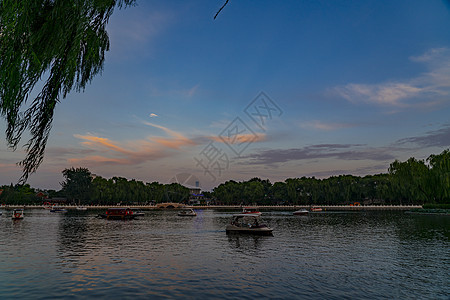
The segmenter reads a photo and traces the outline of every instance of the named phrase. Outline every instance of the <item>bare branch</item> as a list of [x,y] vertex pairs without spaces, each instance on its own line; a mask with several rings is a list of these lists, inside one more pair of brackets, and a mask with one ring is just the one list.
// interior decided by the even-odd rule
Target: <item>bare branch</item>
[[226,1],[223,5],[218,11],[214,17],[215,20],[218,15],[227,4],[229,0],[226,0]]

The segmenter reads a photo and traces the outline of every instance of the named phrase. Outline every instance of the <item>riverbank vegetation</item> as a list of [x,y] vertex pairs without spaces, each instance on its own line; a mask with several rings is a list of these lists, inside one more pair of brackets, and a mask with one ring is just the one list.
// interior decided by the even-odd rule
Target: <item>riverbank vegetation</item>
[[[204,198],[211,200],[213,204],[272,205],[280,204],[307,205],[361,205],[381,204],[400,205],[419,205],[426,204],[431,207],[447,208],[450,204],[450,153],[448,149],[437,155],[431,155],[425,160],[419,160],[411,158],[404,162],[396,161],[391,163],[387,173],[363,176],[343,175],[320,179],[312,177],[290,178],[282,182],[271,183],[268,179],[253,178],[247,181],[239,182],[230,180],[215,187],[212,192],[204,192]],[[78,204],[109,205],[121,204],[126,205],[136,204],[140,205],[167,202],[187,202],[190,198],[189,189],[177,183],[163,184],[156,182],[149,183],[121,177],[113,177],[109,179],[94,175],[86,168],[71,168],[63,170],[64,180],[61,191],[41,191],[31,188],[28,184],[22,185],[0,187],[0,203],[5,204],[38,204],[53,198],[65,197],[68,203]]]

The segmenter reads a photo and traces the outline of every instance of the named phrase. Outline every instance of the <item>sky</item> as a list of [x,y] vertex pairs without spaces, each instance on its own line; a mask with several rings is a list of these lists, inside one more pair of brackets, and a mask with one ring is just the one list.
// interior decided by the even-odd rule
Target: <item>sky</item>
[[[230,1],[214,21],[214,15],[225,1],[138,1],[136,6],[114,11],[107,26],[111,44],[102,74],[96,76],[83,92],[72,92],[57,105],[51,133],[47,145],[45,158],[38,171],[30,176],[28,183],[35,188],[60,190],[63,168],[83,167],[104,178],[117,176],[149,182],[192,184],[193,179],[206,191],[228,180],[242,181],[257,177],[274,182],[304,176],[326,177],[344,174],[363,175],[385,173],[394,160],[404,161],[410,157],[425,159],[450,147],[450,2],[414,0],[258,1]],[[15,164],[26,156],[22,148],[12,151],[5,142],[6,121],[0,120],[0,185],[18,182],[22,171]]]

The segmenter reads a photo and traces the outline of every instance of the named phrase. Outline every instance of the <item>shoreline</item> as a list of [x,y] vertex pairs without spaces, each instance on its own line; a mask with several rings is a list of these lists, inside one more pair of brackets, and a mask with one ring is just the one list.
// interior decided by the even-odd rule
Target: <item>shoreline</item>
[[[399,210],[406,211],[414,209],[422,209],[422,205],[369,205],[365,206],[363,205],[359,206],[337,205],[312,205],[315,207],[319,207],[323,209],[323,211],[397,211]],[[126,207],[147,210],[176,210],[181,208],[162,208],[155,205],[121,205],[123,206],[106,205],[102,206],[98,205],[92,206],[88,205],[84,205],[81,207],[85,207],[89,210],[98,209],[106,209],[112,207]],[[275,205],[258,205],[252,207],[257,207],[261,210],[289,210],[307,209],[312,206],[306,205],[291,205],[287,206]],[[193,206],[187,205],[182,208],[205,209],[229,210],[233,209],[240,210],[245,206],[237,205],[205,205],[203,206],[199,205]],[[1,206],[0,209],[12,209],[16,208],[33,209],[44,209],[45,205],[9,205],[5,206]],[[76,210],[77,206],[73,205],[59,205],[71,210]]]

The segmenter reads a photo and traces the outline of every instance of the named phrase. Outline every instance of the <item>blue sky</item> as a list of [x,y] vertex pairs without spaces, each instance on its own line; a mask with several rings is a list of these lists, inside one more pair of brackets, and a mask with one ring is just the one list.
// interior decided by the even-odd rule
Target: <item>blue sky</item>
[[[213,17],[223,1],[138,1],[138,6],[115,11],[108,26],[111,44],[103,70],[82,93],[72,93],[58,105],[44,163],[28,182],[34,187],[60,189],[61,171],[68,167],[87,167],[95,174],[108,178],[115,176],[167,183],[181,173],[194,174],[206,190],[230,179],[239,181],[257,177],[277,181],[304,176],[326,177],[339,174],[365,175],[385,172],[394,159],[404,160],[412,156],[421,159],[450,147],[450,22],[449,1],[230,1],[215,21]],[[20,148],[14,153],[6,147],[4,132],[6,126],[4,120],[0,124],[0,184],[16,183],[21,171],[15,164],[25,156]]]

